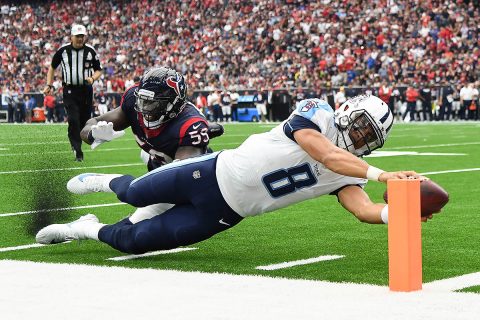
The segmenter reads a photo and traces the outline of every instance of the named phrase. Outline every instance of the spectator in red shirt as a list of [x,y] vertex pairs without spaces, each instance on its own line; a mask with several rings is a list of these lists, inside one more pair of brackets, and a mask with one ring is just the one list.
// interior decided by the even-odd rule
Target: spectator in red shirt
[[43,104],[44,108],[47,113],[47,123],[53,123],[54,118],[55,98],[53,95],[53,93],[49,92],[44,98],[44,102]]
[[403,116],[404,121],[408,112],[409,113],[410,119],[410,121],[415,121],[416,106],[418,98],[419,98],[419,93],[414,86],[410,85],[409,86],[406,91],[405,96],[406,94],[407,108]]

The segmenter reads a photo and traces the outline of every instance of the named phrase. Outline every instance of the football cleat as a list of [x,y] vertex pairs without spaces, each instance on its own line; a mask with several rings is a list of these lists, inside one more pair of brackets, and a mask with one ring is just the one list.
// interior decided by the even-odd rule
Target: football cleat
[[53,224],[45,227],[40,230],[36,235],[36,242],[42,244],[53,244],[60,243],[73,240],[78,240],[91,239],[87,236],[88,232],[90,226],[100,223],[98,219],[95,215],[91,214],[87,214],[72,222],[65,224]]
[[119,174],[105,174],[89,173],[85,173],[76,176],[70,179],[67,184],[67,188],[70,192],[81,195],[96,192],[113,192],[109,186],[110,181],[115,178],[123,176]]

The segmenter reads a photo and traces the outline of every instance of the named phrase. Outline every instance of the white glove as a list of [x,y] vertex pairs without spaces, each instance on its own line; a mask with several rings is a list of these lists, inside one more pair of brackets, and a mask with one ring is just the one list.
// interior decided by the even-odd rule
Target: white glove
[[120,137],[125,134],[125,130],[117,131],[113,129],[113,122],[99,121],[96,125],[92,125],[91,130],[92,137],[94,138],[94,142],[92,143],[91,148],[94,149],[99,145],[105,142],[107,142]]

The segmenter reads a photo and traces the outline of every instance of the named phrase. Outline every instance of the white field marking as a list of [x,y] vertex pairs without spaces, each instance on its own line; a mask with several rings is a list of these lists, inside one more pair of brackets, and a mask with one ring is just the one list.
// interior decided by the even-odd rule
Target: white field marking
[[51,212],[56,211],[65,211],[69,210],[86,209],[91,208],[106,207],[122,205],[126,205],[126,203],[119,202],[117,203],[100,204],[94,205],[90,205],[73,207],[59,208],[48,209],[29,211],[20,212],[6,213],[0,213],[0,218],[3,217],[22,215],[37,213]]
[[0,151],[6,151],[10,149],[7,148],[0,148]]
[[[4,252],[22,250],[46,246],[47,245],[35,243],[34,244],[24,245],[12,247],[6,247],[0,248],[0,252]],[[72,242],[73,241],[66,241],[62,243],[57,243],[60,244],[64,244]],[[56,243],[55,245],[57,245]]]
[[410,146],[392,147],[387,148],[393,150],[404,149],[412,149],[431,148],[437,147],[452,146],[457,146],[472,145],[476,145],[480,144],[480,140],[479,142],[473,142],[455,143],[443,144],[423,145]]
[[75,170],[96,169],[107,168],[120,167],[141,166],[142,166],[146,165],[143,163],[130,163],[126,164],[115,164],[99,166],[80,167],[62,168],[52,168],[40,169],[22,170],[8,171],[4,171],[0,172],[0,176],[2,174],[10,174],[31,173],[40,173],[54,171],[64,171]]
[[326,256],[321,256],[314,258],[305,259],[287,262],[283,262],[281,263],[263,266],[257,266],[256,269],[261,270],[275,270],[293,267],[296,266],[317,263],[315,262],[334,260],[343,258],[346,256],[340,255],[324,255]]
[[[95,152],[105,152],[116,151],[141,150],[137,147],[127,147],[123,148],[106,148],[95,150]],[[42,155],[45,153],[43,152],[27,152],[23,153],[18,153],[0,154],[0,156],[29,156]],[[49,151],[48,154],[69,154],[73,152],[71,150],[65,151],[60,151],[56,150],[58,151]],[[86,150],[83,152],[94,152],[91,150]]]
[[468,172],[475,171],[480,171],[480,168],[470,168],[468,169],[448,170],[444,171],[438,171],[430,172],[420,173],[420,175],[432,175],[450,173]]
[[480,271],[475,273],[467,274],[451,278],[443,279],[424,284],[423,287],[430,290],[454,291],[470,287],[476,286],[480,286]]
[[[66,144],[70,144],[69,141],[52,141],[48,142],[35,142],[13,143],[0,143],[0,146],[11,146],[9,147],[24,146],[45,145]],[[244,134],[229,134],[225,136],[223,136],[223,138],[230,137],[246,137],[250,136],[249,132]],[[123,142],[132,141],[136,141],[135,139],[131,138],[124,138],[126,139],[116,140],[116,142],[120,141]],[[7,149],[6,149],[0,148],[0,150],[9,150]],[[214,142],[213,139],[210,143]],[[62,151],[62,152],[66,152],[67,151]],[[99,149],[97,150],[101,150],[103,149]],[[137,149],[139,148],[134,148]]]
[[[88,150],[83,151],[85,152],[102,152],[121,151],[136,150],[140,151],[141,150],[137,147],[127,147],[123,148],[107,148],[95,150],[94,151]],[[30,152],[27,152],[23,153],[17,153],[1,154],[0,152],[0,157],[13,156],[29,156],[42,155],[45,153],[39,152],[34,153]],[[73,152],[69,150],[70,151],[50,151],[47,153],[52,154],[69,154]],[[226,143],[220,142],[217,144],[226,145],[238,145],[242,143],[243,141],[239,142],[232,142]],[[212,142],[211,145],[216,145],[217,143]]]
[[185,272],[169,270],[143,269],[66,264],[54,264],[4,260],[0,264],[0,313],[4,319],[36,319],[40,314],[52,319],[137,319],[141,309],[142,318],[211,320],[216,319],[242,320],[249,319],[279,320],[288,319],[332,319],[345,320],[358,319],[381,320],[419,319],[426,320],[477,320],[480,313],[480,294],[447,292],[433,288],[407,293],[392,293],[386,286],[277,278],[247,275],[233,275],[217,273]]
[[44,244],[40,244],[36,243],[34,244],[24,245],[12,247],[6,247],[0,248],[0,252],[4,252],[21,250],[26,249],[40,247],[45,246]]
[[370,158],[381,157],[402,156],[463,156],[468,154],[462,153],[423,153],[412,151],[373,151],[371,155],[365,156]]
[[107,260],[118,261],[122,261],[136,259],[144,257],[154,256],[159,255],[175,253],[193,250],[195,250],[199,248],[191,247],[187,247],[185,248],[179,248],[168,250],[155,251],[137,255],[129,255],[110,258],[106,259]]

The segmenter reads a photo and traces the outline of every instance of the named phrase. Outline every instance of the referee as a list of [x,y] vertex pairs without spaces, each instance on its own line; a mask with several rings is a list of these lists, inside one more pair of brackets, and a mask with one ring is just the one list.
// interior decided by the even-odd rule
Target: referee
[[81,147],[82,141],[80,137],[80,131],[91,116],[93,104],[93,91],[92,84],[101,76],[102,68],[98,55],[93,47],[85,44],[85,39],[87,34],[85,26],[76,24],[72,26],[71,33],[71,43],[62,46],[54,55],[47,74],[47,84],[42,93],[47,94],[54,89],[52,84],[54,80],[55,69],[61,64],[62,68],[63,91],[64,103],[68,118],[68,136],[75,155],[75,161],[83,161],[83,153]]

